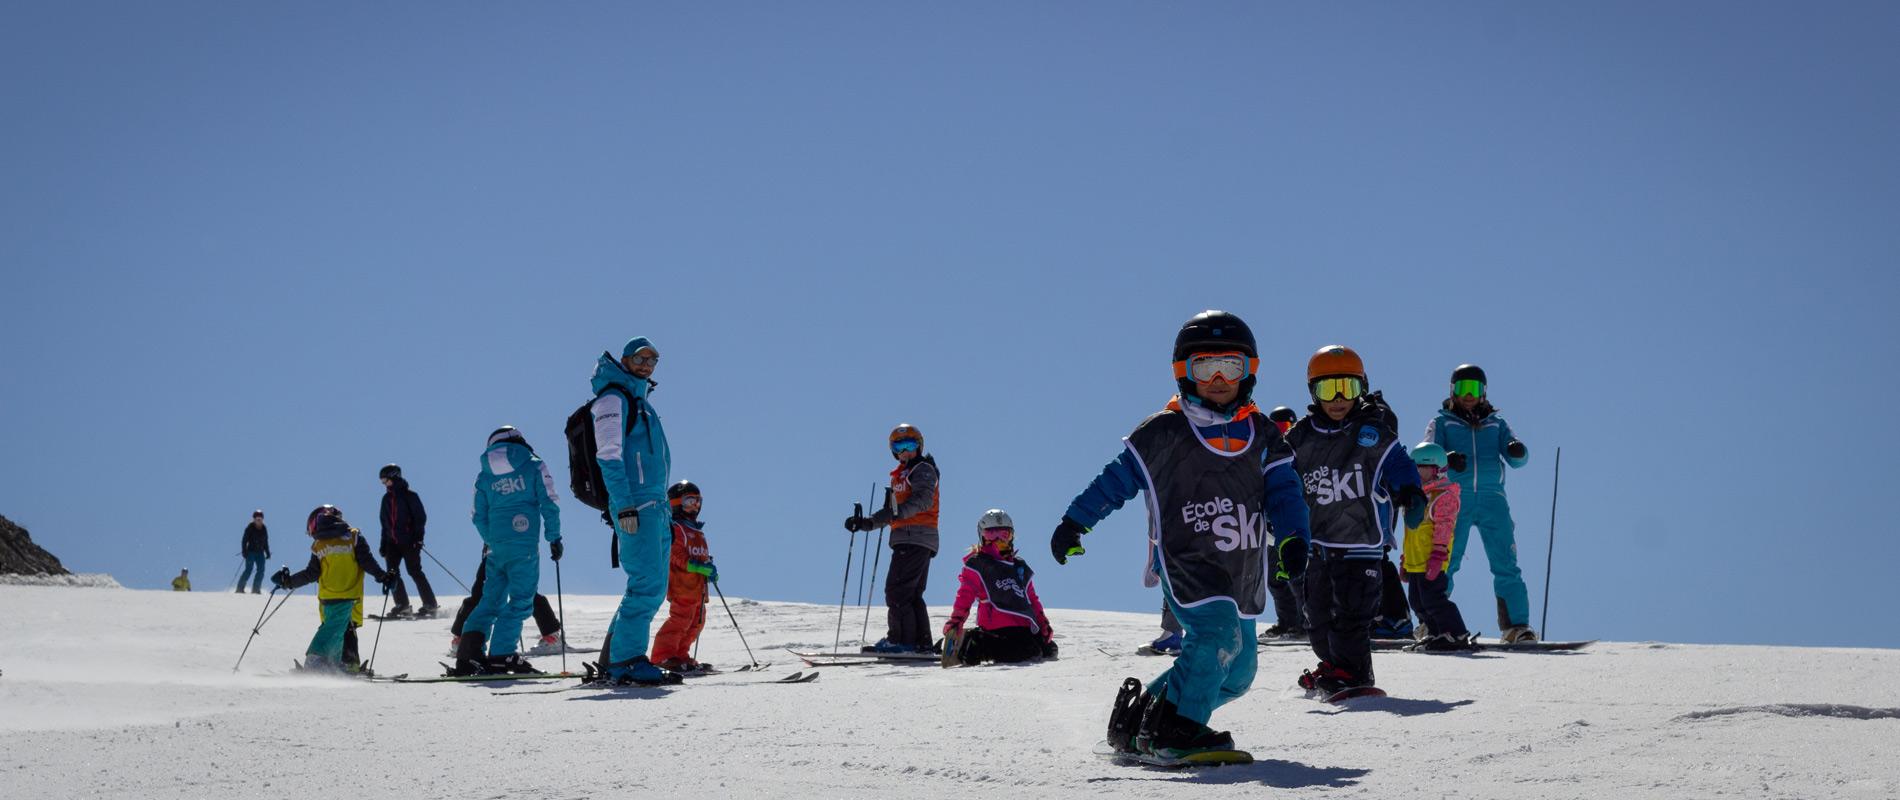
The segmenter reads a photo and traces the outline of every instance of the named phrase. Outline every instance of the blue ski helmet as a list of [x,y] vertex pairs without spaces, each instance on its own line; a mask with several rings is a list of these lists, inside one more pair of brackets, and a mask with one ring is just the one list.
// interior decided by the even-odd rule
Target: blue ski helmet
[[1417,466],[1435,466],[1441,469],[1448,468],[1448,453],[1442,446],[1432,442],[1425,442],[1414,446],[1410,452],[1411,459]]

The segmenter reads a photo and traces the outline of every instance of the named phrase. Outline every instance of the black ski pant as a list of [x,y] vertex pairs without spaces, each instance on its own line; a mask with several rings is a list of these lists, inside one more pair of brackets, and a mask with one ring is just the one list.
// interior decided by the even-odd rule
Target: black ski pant
[[975,665],[986,661],[1002,663],[1015,663],[1041,658],[1043,653],[1042,637],[1025,627],[1009,627],[993,631],[979,628],[968,630],[965,634],[966,639],[959,654],[960,661],[966,665]]
[[1368,683],[1374,681],[1370,628],[1381,599],[1381,573],[1376,560],[1344,558],[1344,550],[1315,546],[1313,559],[1304,576],[1310,641],[1317,657]]
[[930,626],[927,608],[923,598],[926,587],[929,567],[935,553],[921,545],[892,545],[893,552],[886,581],[886,599],[888,611],[888,638],[890,642],[928,649],[934,644],[934,633]]
[[1431,635],[1448,634],[1462,638],[1469,633],[1459,609],[1450,599],[1450,574],[1442,572],[1436,580],[1427,580],[1425,573],[1409,573],[1409,596],[1413,610],[1417,613],[1420,623],[1425,626]]
[[1407,592],[1396,567],[1390,558],[1384,558],[1380,560],[1381,584],[1382,588],[1379,609],[1379,618],[1389,623],[1395,625],[1410,618],[1410,609],[1407,603]]
[[355,667],[360,664],[359,643],[356,624],[352,623],[346,628],[341,656],[341,664],[350,667]]
[[437,607],[436,598],[422,568],[420,546],[414,543],[403,545],[390,543],[385,550],[387,563],[386,570],[394,576],[393,591],[395,606],[399,608],[409,607],[409,600],[404,582],[398,570],[399,565],[404,566],[416,585],[423,607]]
[[[1293,631],[1303,631],[1308,627],[1302,599],[1303,580],[1298,578],[1284,581],[1275,580],[1270,577],[1268,581],[1268,590],[1274,606],[1277,624],[1281,627]],[[1277,548],[1268,548],[1268,571],[1269,577],[1280,570],[1280,558]]]
[[[462,601],[452,622],[451,631],[453,636],[461,636],[466,619],[483,596],[483,589],[485,581],[486,563],[485,558],[478,566],[469,596]],[[559,618],[552,606],[545,596],[538,593],[534,596],[533,615],[541,637],[549,636],[561,629]]]

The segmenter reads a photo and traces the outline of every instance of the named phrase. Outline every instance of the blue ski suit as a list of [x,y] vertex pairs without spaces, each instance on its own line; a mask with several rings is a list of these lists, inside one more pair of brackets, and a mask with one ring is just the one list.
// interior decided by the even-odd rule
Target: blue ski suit
[[[1161,579],[1157,568],[1163,555],[1151,532],[1147,585],[1161,585],[1166,607],[1183,628],[1183,648],[1171,667],[1147,686],[1149,694],[1165,694],[1181,717],[1206,724],[1215,709],[1247,693],[1257,672],[1257,632],[1255,619],[1241,615],[1239,607],[1231,602],[1204,602],[1191,606],[1181,605],[1169,580]],[[1261,415],[1240,419],[1208,409],[1191,397],[1169,406],[1186,414],[1200,441],[1211,449],[1240,452],[1255,435],[1273,437],[1273,446],[1259,448],[1266,515],[1274,536],[1272,548],[1289,538],[1310,539],[1309,516],[1299,475],[1277,429]],[[1065,516],[1089,529],[1143,491],[1156,494],[1132,445],[1111,461],[1069,507]],[[1168,476],[1156,476],[1155,481],[1168,482]]]
[[1519,458],[1511,458],[1506,451],[1509,444],[1516,440],[1507,422],[1486,404],[1479,408],[1483,415],[1475,422],[1466,419],[1450,408],[1450,400],[1428,425],[1424,441],[1440,444],[1447,452],[1465,454],[1465,470],[1449,472],[1452,479],[1460,486],[1461,504],[1447,575],[1455,575],[1460,568],[1473,526],[1477,527],[1492,574],[1495,594],[1501,606],[1499,624],[1504,627],[1527,625],[1529,620],[1528,590],[1517,561],[1514,525],[1505,492],[1505,466],[1520,468],[1528,462],[1528,450]]
[[[630,534],[615,527],[620,563],[628,578],[625,592],[609,630],[609,652],[602,654],[607,665],[623,664],[647,654],[652,620],[665,598],[668,584],[672,536],[671,512],[665,496],[670,470],[670,451],[659,414],[647,400],[654,382],[640,379],[625,370],[619,360],[603,352],[591,382],[596,398],[592,406],[598,461],[609,496],[608,522],[612,525],[622,510],[632,509],[638,512],[637,532]],[[653,345],[644,337],[635,337],[625,345],[623,356]]]
[[516,653],[522,625],[533,613],[533,600],[538,589],[539,535],[551,542],[561,539],[558,499],[546,466],[529,447],[513,441],[496,442],[483,453],[481,471],[475,480],[472,521],[490,551],[483,566],[485,586],[482,596],[464,623],[463,632],[483,632],[491,656],[503,656]]

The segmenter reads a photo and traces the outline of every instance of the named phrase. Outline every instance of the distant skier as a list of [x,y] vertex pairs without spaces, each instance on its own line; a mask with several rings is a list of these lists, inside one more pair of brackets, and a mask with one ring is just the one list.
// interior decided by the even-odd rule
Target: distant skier
[[[393,587],[395,606],[390,610],[389,617],[417,616],[432,617],[439,611],[436,599],[421,563],[427,516],[422,502],[403,476],[400,466],[392,463],[380,468],[379,479],[387,489],[380,508],[382,535],[379,551],[387,564],[386,571],[396,575]],[[415,582],[422,604],[421,609],[412,609],[399,568],[405,566],[409,575]]]
[[678,672],[698,671],[704,668],[691,654],[706,622],[706,607],[709,595],[708,584],[718,582],[718,572],[709,551],[699,516],[703,501],[699,488],[690,481],[682,480],[668,488],[667,496],[672,515],[672,545],[669,566],[668,595],[669,615],[654,639],[650,659],[661,668]]
[[1413,608],[1420,617],[1421,631],[1420,648],[1429,651],[1453,651],[1471,649],[1470,636],[1459,610],[1449,596],[1450,577],[1446,570],[1460,508],[1460,486],[1447,478],[1447,453],[1440,445],[1428,442],[1414,446],[1411,457],[1419,472],[1427,502],[1407,508],[1402,568],[1409,586],[1408,593]]
[[[533,615],[538,631],[537,643],[526,654],[531,656],[560,654],[564,646],[562,624],[552,604],[544,595],[536,593],[533,600]],[[460,603],[450,629],[452,638],[449,654],[452,658],[459,652],[460,642],[468,617],[485,594],[488,547],[484,545],[482,553],[482,561],[478,564],[474,579],[470,587],[470,594]]]
[[1394,417],[1378,393],[1371,393],[1361,358],[1349,348],[1335,345],[1322,348],[1310,358],[1306,376],[1313,401],[1308,414],[1293,427],[1286,438],[1295,452],[1312,521],[1313,562],[1304,579],[1311,646],[1321,662],[1298,679],[1301,687],[1331,695],[1343,690],[1375,687],[1370,630],[1382,596],[1381,566],[1391,538],[1386,528],[1391,503],[1423,504],[1418,473],[1391,426]]
[[558,561],[563,554],[558,499],[546,466],[518,430],[506,425],[490,433],[474,488],[472,522],[490,552],[484,563],[485,592],[464,623],[451,676],[496,673],[529,673],[537,671],[518,653],[518,640],[523,623],[531,615],[539,578],[540,536],[546,536],[552,560]]
[[[1179,394],[1124,439],[1125,449],[1072,503],[1050,541],[1056,562],[1084,553],[1081,537],[1103,518],[1143,491],[1148,492],[1149,526],[1147,585],[1161,585],[1165,599],[1185,631],[1182,648],[1172,667],[1145,687],[1138,678],[1125,679],[1108,724],[1108,743],[1117,750],[1171,758],[1233,749],[1232,736],[1206,726],[1214,709],[1245,694],[1256,671],[1256,618],[1267,613],[1267,549],[1278,551],[1285,575],[1296,578],[1306,565],[1308,521],[1291,450],[1250,399],[1259,366],[1254,337],[1242,319],[1222,311],[1206,311],[1187,321],[1175,339],[1172,361]],[[1269,542],[1263,510],[1278,538]]]
[[321,623],[307,650],[303,667],[307,670],[345,671],[349,667],[345,657],[345,638],[350,629],[355,608],[362,597],[363,576],[368,573],[388,591],[395,576],[379,565],[359,531],[351,527],[335,506],[325,505],[313,510],[307,518],[306,531],[312,540],[310,560],[304,569],[294,574],[284,567],[272,576],[273,586],[282,589],[294,589],[313,582],[318,582]]
[[188,569],[181,569],[180,573],[171,583],[172,589],[176,592],[187,592],[191,591],[191,586],[188,574]]
[[649,685],[680,682],[682,676],[654,665],[648,657],[651,622],[667,593],[672,538],[670,509],[665,497],[671,464],[670,449],[660,417],[649,399],[660,353],[645,336],[630,338],[618,359],[603,351],[591,381],[595,399],[590,408],[597,445],[596,460],[608,493],[608,507],[620,565],[627,575],[626,588],[602,648],[602,679],[613,682]]
[[892,552],[886,580],[887,636],[863,650],[873,652],[930,652],[935,643],[924,598],[930,563],[939,548],[938,534],[940,474],[933,456],[923,453],[924,436],[914,425],[900,424],[890,432],[888,440],[892,456],[899,462],[889,475],[894,507],[882,507],[869,517],[849,517],[845,522],[846,530],[855,532],[890,527],[889,546]]
[[1454,577],[1459,570],[1473,526],[1478,528],[1493,577],[1501,639],[1506,642],[1534,642],[1539,637],[1529,625],[1529,593],[1517,561],[1514,524],[1506,496],[1504,467],[1521,468],[1528,462],[1528,450],[1489,401],[1486,375],[1479,366],[1468,364],[1458,366],[1451,375],[1451,395],[1428,426],[1424,440],[1441,445],[1448,451],[1452,479],[1461,486],[1462,502],[1455,541],[1450,555],[1449,572]]
[[[1056,657],[1058,649],[1040,599],[1033,585],[1033,571],[1014,549],[1014,520],[1002,509],[992,509],[983,514],[977,523],[979,542],[966,554],[951,617],[944,625],[944,665],[976,665],[987,661],[1009,663]],[[977,627],[967,630],[963,627],[974,604]]]
[[251,520],[243,532],[240,549],[245,565],[236,585],[236,593],[243,593],[246,580],[252,582],[252,594],[261,593],[261,584],[265,577],[270,553],[267,527],[264,520],[264,514],[261,509],[253,512]]

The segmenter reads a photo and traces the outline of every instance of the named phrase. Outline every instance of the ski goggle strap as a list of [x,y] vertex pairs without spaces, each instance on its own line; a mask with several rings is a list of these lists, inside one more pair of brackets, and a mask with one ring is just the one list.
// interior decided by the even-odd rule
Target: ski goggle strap
[[1186,361],[1174,362],[1176,378],[1190,378],[1197,383],[1208,383],[1218,379],[1230,383],[1237,383],[1252,374],[1257,369],[1258,360],[1240,352],[1193,353]]
[[914,439],[901,439],[891,443],[891,449],[892,453],[911,452],[916,451],[920,449],[920,443]]
[[1483,382],[1475,379],[1461,379],[1453,382],[1453,397],[1480,397],[1484,396],[1485,386]]
[[1354,400],[1364,394],[1365,388],[1364,381],[1354,376],[1319,378],[1312,383],[1312,390],[1314,397],[1322,402],[1328,402],[1338,399]]

